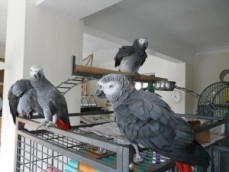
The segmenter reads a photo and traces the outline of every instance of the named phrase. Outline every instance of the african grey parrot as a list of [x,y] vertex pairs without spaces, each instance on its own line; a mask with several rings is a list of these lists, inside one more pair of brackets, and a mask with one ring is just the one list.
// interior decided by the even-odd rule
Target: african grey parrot
[[117,53],[114,59],[115,61],[115,67],[120,66],[119,70],[122,72],[137,73],[140,67],[141,66],[142,66],[145,61],[145,60],[147,57],[147,55],[145,51],[146,50],[148,46],[148,42],[147,39],[143,38],[139,38],[134,41],[132,46],[122,46]]
[[204,150],[202,146],[195,141],[195,134],[186,121],[174,114],[169,105],[153,93],[135,90],[126,77],[119,74],[110,74],[101,78],[98,83],[98,87],[95,94],[99,97],[105,97],[109,100],[113,107],[114,112],[116,116],[116,121],[120,129],[128,140],[135,145],[142,145],[145,147],[153,150],[160,154],[170,158],[173,160],[178,162],[176,166],[181,165],[191,171],[191,165],[203,166],[205,168],[209,167],[210,155]]
[[55,126],[60,129],[67,130],[71,129],[70,122],[68,114],[68,110],[67,105],[65,98],[55,86],[49,81],[46,78],[41,67],[36,65],[32,65],[30,69],[30,80],[32,85],[37,93],[37,98],[40,105],[43,111],[43,112],[45,119],[44,123],[41,124],[38,128],[42,126],[48,127],[51,126]]
[[41,108],[37,100],[36,93],[32,86],[29,79],[22,79],[17,81],[11,86],[11,87],[8,92],[8,96],[10,111],[12,115],[14,123],[15,123],[16,117],[19,116],[24,118],[28,118],[30,119],[35,112],[36,112],[42,115],[43,113]]

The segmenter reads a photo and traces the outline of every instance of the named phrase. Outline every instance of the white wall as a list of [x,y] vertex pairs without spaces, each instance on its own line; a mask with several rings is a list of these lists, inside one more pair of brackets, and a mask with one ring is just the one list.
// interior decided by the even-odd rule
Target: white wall
[[0,47],[0,58],[5,58],[5,47],[1,46]]
[[[186,64],[186,71],[185,82],[186,88],[192,91],[195,91],[193,87],[194,87],[194,66],[189,64]],[[185,104],[186,113],[191,114],[195,113],[194,108],[193,110],[194,104],[194,100],[195,102],[198,98],[190,94],[186,94],[186,106]]]
[[[82,49],[83,23],[80,21],[76,21],[46,8],[41,8],[37,7],[34,0],[9,0],[8,4],[8,22],[6,46],[6,62],[8,66],[5,71],[3,106],[3,120],[1,154],[0,165],[2,171],[13,172],[14,164],[14,142],[15,128],[9,110],[7,96],[8,88],[17,80],[23,78],[28,78],[30,74],[28,74],[30,65],[35,64],[41,65],[44,69],[46,77],[55,85],[56,85],[70,77],[71,77],[71,56],[75,54],[78,58],[82,56]],[[80,99],[79,87],[72,90],[71,94],[67,94],[67,100],[69,111],[74,112],[79,111]],[[78,122],[76,119],[74,123]],[[81,61],[79,58],[77,61]]]
[[215,82],[218,82],[219,80],[219,75],[221,71],[225,69],[229,69],[229,49],[228,51],[220,52],[212,52],[200,54],[198,55],[194,58],[195,62],[194,68],[195,74],[195,82],[194,87],[197,91],[201,93],[205,87],[206,88],[209,85]]

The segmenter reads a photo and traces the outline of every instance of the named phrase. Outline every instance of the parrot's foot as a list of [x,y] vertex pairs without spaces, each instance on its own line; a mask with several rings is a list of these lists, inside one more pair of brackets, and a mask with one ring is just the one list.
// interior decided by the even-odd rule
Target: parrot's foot
[[141,75],[137,72],[132,72],[130,73],[136,76],[140,76]]
[[106,149],[100,148],[98,149],[100,150],[94,151],[98,154],[102,154],[101,155],[106,153],[107,152]]
[[55,127],[55,124],[53,122],[49,121],[45,121],[43,122],[38,126],[36,130],[43,128],[46,129],[50,127]]
[[30,113],[26,113],[26,118],[31,119],[31,117],[32,117]]
[[136,153],[133,161],[136,163],[142,162],[143,160],[143,159],[140,155],[138,147],[136,144],[132,144],[134,148]]
[[134,158],[134,162],[137,163],[143,162],[143,158],[139,155],[136,155]]
[[47,128],[51,127],[55,127],[55,124],[53,122],[49,121],[46,125],[45,127]]
[[140,144],[138,144],[139,147],[143,149],[144,148],[146,147]]
[[45,122],[40,123],[36,129],[37,130],[43,128],[47,125],[48,121],[43,121]]
[[20,112],[19,117],[30,119],[31,119],[31,114],[29,113],[21,113]]

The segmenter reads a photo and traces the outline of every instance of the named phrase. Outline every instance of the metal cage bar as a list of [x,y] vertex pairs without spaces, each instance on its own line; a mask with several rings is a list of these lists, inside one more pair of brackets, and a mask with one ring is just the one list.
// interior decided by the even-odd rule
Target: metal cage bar
[[[167,166],[168,162],[171,162],[167,158],[160,156],[160,161],[156,162],[155,159],[156,155],[155,152],[146,150],[141,152],[141,154],[144,158],[144,163],[138,163],[140,164],[133,163],[133,155],[134,153],[129,145],[124,145],[118,144],[111,140],[106,138],[96,136],[92,134],[80,133],[76,126],[72,131],[64,131],[52,127],[46,130],[33,130],[29,131],[25,129],[19,130],[17,126],[17,137],[16,141],[17,145],[16,151],[17,155],[15,159],[15,172],[46,172],[47,168],[52,168],[59,172],[60,171],[64,172],[65,168],[68,164],[69,160],[76,160],[81,163],[88,164],[93,167],[102,172],[126,172],[128,171],[139,172],[143,169],[144,171],[153,170],[161,171],[173,169],[175,167]],[[96,158],[90,154],[89,150],[94,148],[102,148],[107,150],[107,155],[101,158]],[[36,127],[40,124],[34,121],[18,118],[17,119],[17,123],[22,122],[30,126]],[[154,159],[155,163],[151,163]],[[163,164],[167,165],[164,168]],[[132,165],[132,170],[130,167]]]

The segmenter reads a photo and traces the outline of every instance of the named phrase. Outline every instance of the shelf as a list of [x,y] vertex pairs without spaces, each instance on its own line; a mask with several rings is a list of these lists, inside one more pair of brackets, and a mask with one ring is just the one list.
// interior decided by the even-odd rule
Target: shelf
[[73,56],[72,65],[72,75],[75,75],[93,79],[98,79],[105,75],[113,73],[114,74],[122,74],[128,76],[133,76],[134,80],[140,82],[152,82],[164,80],[168,80],[165,78],[157,77],[154,75],[144,75],[138,74],[140,75],[135,75],[128,73],[121,72],[113,70],[103,69],[104,68],[90,67],[86,66],[78,65],[75,64],[75,56]]

